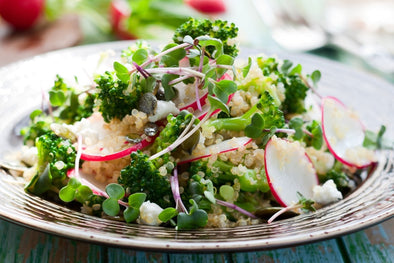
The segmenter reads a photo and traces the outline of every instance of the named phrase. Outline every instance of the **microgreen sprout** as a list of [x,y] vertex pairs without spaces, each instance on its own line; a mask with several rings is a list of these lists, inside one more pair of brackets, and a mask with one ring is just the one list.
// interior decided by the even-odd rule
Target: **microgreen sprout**
[[305,198],[301,193],[297,192],[297,196],[299,200],[298,202],[292,205],[285,207],[274,214],[267,222],[269,224],[273,222],[276,218],[287,211],[292,210],[300,209],[304,211],[313,211],[317,210],[313,207],[314,201],[310,199]]

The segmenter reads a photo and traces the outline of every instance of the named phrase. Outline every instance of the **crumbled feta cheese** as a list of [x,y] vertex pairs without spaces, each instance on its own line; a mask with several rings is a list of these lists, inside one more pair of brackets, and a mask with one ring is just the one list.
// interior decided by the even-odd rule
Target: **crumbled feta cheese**
[[150,225],[159,225],[162,223],[159,219],[158,217],[159,215],[163,210],[160,206],[154,203],[149,202],[151,201],[146,201],[141,205],[140,210],[140,223]]
[[166,118],[170,113],[174,115],[175,115],[179,114],[179,110],[176,106],[172,101],[166,101],[158,100],[157,102],[157,106],[154,114],[148,117],[148,120],[151,122],[155,122],[162,119]]
[[36,147],[23,147],[22,150],[21,156],[21,160],[25,163],[31,166],[32,166],[37,162],[38,158],[38,152]]
[[337,190],[337,189],[336,185],[332,179],[331,179],[327,181],[321,186],[315,186],[313,189],[313,197],[312,199],[318,203],[324,205],[335,202],[342,199],[343,197],[341,192]]

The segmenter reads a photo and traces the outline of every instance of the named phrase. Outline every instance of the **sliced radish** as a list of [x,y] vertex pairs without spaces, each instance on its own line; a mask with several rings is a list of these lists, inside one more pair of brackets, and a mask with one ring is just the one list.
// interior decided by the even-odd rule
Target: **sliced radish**
[[324,97],[322,103],[322,127],[324,139],[329,149],[336,159],[343,163],[360,169],[368,166],[377,161],[373,151],[369,150],[362,146],[365,134],[364,133],[364,128],[357,115],[346,107],[344,104],[334,97]]
[[138,143],[124,150],[109,154],[105,155],[95,154],[82,153],[81,155],[81,159],[87,161],[108,161],[118,159],[129,155],[133,152],[140,150],[150,145],[155,141],[155,137],[149,137],[149,139],[145,139]]
[[228,152],[237,150],[242,147],[247,145],[248,144],[252,141],[252,139],[248,137],[234,137],[234,138],[227,140],[221,142],[217,144],[209,146],[200,151],[193,151],[192,155],[186,156],[178,162],[178,164],[182,164],[187,163],[194,161],[214,155]]
[[[188,110],[191,109],[194,111],[198,110],[198,105],[197,101],[195,101],[187,105],[180,108],[179,109],[180,111],[184,110]],[[207,92],[199,98],[200,104],[201,106],[205,106],[207,102],[208,92]],[[222,76],[222,77],[218,79],[218,81],[223,80],[230,80],[232,79],[230,75],[226,73]],[[231,99],[232,98],[229,98],[229,102]]]
[[315,170],[309,157],[306,155],[305,150],[298,142],[291,142],[273,136],[267,144],[266,147],[264,156],[265,170],[269,186],[273,195],[280,205],[286,207],[298,202],[297,193],[298,192],[308,199],[313,198],[313,188],[319,184],[318,178]]

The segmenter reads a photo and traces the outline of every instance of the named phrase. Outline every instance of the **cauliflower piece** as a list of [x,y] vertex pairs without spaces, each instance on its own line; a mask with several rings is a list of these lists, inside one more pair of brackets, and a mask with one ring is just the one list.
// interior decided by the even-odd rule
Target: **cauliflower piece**
[[331,179],[327,181],[321,186],[315,186],[313,189],[313,197],[312,199],[318,203],[324,205],[332,203],[340,200],[343,199],[342,192],[338,191],[336,185],[332,179]]
[[166,101],[158,100],[157,102],[157,106],[154,114],[148,117],[148,120],[151,122],[155,122],[157,121],[166,118],[171,112],[173,115],[177,115],[179,114],[179,110],[176,106],[172,101]]
[[156,226],[160,225],[162,222],[158,217],[159,215],[163,210],[160,206],[155,203],[151,203],[150,201],[146,201],[141,205],[140,210],[140,223],[143,224],[149,225]]

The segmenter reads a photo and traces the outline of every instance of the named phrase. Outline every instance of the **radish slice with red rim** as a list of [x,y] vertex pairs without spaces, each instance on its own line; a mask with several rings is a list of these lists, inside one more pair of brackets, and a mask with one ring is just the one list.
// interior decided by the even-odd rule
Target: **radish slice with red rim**
[[105,155],[95,154],[82,153],[81,155],[81,159],[87,161],[108,161],[118,159],[129,155],[133,152],[143,149],[148,146],[152,144],[155,140],[155,137],[149,137],[149,139],[145,139],[138,143],[124,150],[123,150],[113,153]]
[[312,199],[313,195],[313,188],[319,184],[319,181],[315,170],[309,157],[306,155],[305,150],[298,142],[291,142],[273,136],[267,144],[266,147],[264,156],[265,170],[269,186],[273,195],[279,204],[284,207],[292,205],[298,202],[297,192],[301,193],[306,199]]
[[335,157],[338,160],[346,165],[355,167],[360,169],[368,166],[377,161],[374,152],[362,146],[365,136],[364,127],[356,114],[350,110],[341,102],[337,98],[331,97],[324,97],[322,103],[322,127],[324,139],[330,151]]
[[178,164],[182,164],[191,162],[204,158],[210,157],[210,156],[228,152],[237,150],[242,147],[245,146],[250,143],[253,139],[252,139],[248,137],[234,137],[234,138],[223,141],[214,145],[209,146],[204,148],[204,149],[197,151],[195,149],[191,155],[187,156],[186,156],[178,162]]

